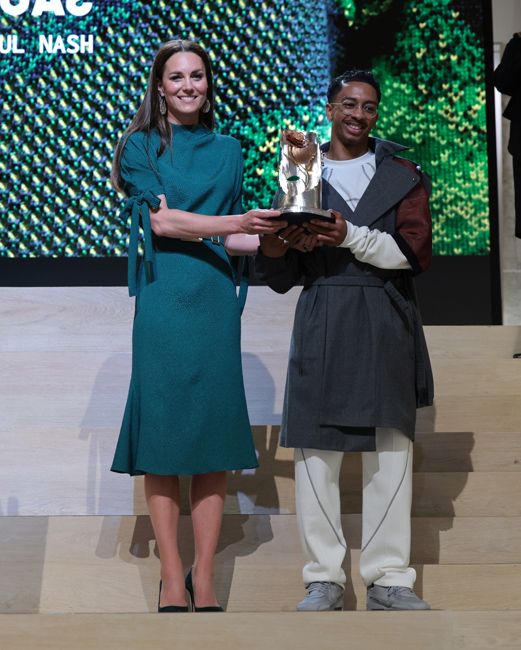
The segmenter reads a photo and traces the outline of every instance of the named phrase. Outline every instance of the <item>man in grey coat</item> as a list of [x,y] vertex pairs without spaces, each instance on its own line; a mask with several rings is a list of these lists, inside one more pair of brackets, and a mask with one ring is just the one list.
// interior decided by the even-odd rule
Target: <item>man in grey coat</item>
[[432,404],[433,390],[431,367],[415,300],[412,277],[429,267],[431,256],[431,221],[428,203],[430,182],[416,164],[398,156],[406,147],[369,136],[378,119],[380,87],[369,71],[352,70],[333,80],[329,87],[326,114],[331,123],[331,141],[323,147],[322,207],[333,210],[334,224],[311,220],[305,227],[290,226],[278,235],[263,236],[255,264],[260,277],[281,294],[302,281],[303,287],[296,310],[288,369],[280,444],[295,448],[295,470],[297,517],[306,563],[302,572],[308,595],[296,606],[299,611],[341,610],[346,576],[341,566],[347,549],[341,525],[339,475],[344,452],[362,450],[363,470],[362,541],[360,571],[367,588],[367,608],[373,610],[429,609],[429,605],[414,593],[415,570],[409,566],[412,487],[412,442],[415,430],[416,408]]

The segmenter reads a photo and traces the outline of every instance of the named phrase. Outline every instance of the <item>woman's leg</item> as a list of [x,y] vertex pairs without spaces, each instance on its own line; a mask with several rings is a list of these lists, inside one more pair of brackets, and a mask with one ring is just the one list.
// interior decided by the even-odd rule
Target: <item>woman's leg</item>
[[213,606],[217,604],[213,582],[214,559],[220,534],[226,489],[226,471],[192,476],[190,496],[195,549],[193,571],[193,581],[197,607]]
[[160,606],[177,605],[182,606],[187,604],[185,592],[183,567],[178,548],[178,529],[180,510],[180,499],[179,480],[177,476],[165,476],[145,474],[145,495],[155,536],[159,549],[162,585]]

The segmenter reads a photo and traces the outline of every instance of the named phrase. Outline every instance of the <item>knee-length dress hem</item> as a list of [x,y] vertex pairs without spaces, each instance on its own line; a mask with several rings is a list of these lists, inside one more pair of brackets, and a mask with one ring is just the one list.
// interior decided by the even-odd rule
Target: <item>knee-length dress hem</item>
[[115,473],[128,474],[131,476],[143,476],[147,474],[152,474],[162,476],[193,476],[213,473],[233,471],[240,471],[254,469],[258,468],[258,463],[255,464],[245,465],[238,467],[236,464],[212,468],[210,467],[201,471],[186,472],[186,470],[178,471],[174,469],[168,472],[159,472],[143,468],[130,470],[129,468],[118,468],[114,466],[111,467],[111,471]]

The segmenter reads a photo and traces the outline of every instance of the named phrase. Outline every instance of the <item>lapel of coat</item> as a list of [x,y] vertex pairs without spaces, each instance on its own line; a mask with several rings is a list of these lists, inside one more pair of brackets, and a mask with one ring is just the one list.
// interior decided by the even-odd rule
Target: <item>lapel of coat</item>
[[[411,190],[420,180],[420,176],[407,167],[393,160],[393,155],[405,151],[407,147],[388,141],[370,137],[370,149],[376,153],[376,171],[354,212],[336,190],[326,181],[322,179],[323,186],[322,190],[323,206],[340,211],[352,224],[360,226],[370,226],[408,194]],[[324,153],[328,151],[330,142],[325,142],[321,148]]]
[[375,173],[366,190],[362,196],[352,217],[353,224],[360,226],[370,226],[408,194],[421,178],[407,167],[394,161],[392,157],[388,156],[383,159],[376,169]]

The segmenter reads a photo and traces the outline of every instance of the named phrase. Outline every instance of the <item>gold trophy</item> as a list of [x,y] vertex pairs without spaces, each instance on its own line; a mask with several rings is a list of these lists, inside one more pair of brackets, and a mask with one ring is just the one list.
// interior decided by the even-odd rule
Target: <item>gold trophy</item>
[[273,208],[281,211],[281,218],[291,224],[299,225],[312,219],[318,219],[334,223],[334,218],[329,211],[321,209],[321,196],[322,190],[321,175],[322,171],[321,152],[316,132],[306,132],[294,130],[281,130],[279,176],[279,190],[274,200]]

